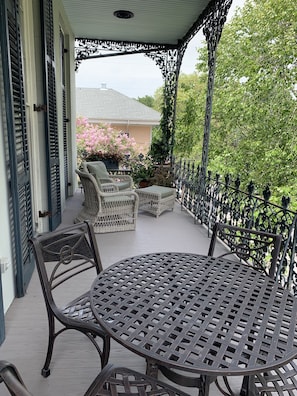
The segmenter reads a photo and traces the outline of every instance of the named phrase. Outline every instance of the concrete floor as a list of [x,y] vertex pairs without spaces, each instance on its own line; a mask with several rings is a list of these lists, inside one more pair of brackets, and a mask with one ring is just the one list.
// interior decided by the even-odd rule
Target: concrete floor
[[[90,342],[82,335],[69,331],[57,338],[51,366],[51,375],[45,379],[39,374],[44,361],[47,342],[47,318],[39,281],[35,270],[25,297],[14,301],[6,315],[6,339],[0,348],[0,360],[7,360],[15,364],[19,370],[30,392],[35,396],[82,396],[99,371],[98,356]],[[140,212],[137,221],[137,227],[135,231],[129,231],[96,235],[99,249],[104,268],[125,257],[151,252],[172,251],[180,251],[207,254],[210,240],[207,235],[207,230],[200,225],[194,224],[193,218],[176,204],[173,212],[164,212],[158,219],[150,214]],[[113,341],[110,362],[119,365],[145,372],[145,363],[144,359],[128,351]],[[84,195],[79,191],[67,201],[67,206],[63,214],[63,221],[60,227],[71,224],[81,207]],[[197,395],[197,390],[183,388],[186,393]],[[0,396],[8,395],[4,387],[0,384]],[[215,396],[220,392],[213,386],[211,392],[211,396]],[[237,389],[241,379],[234,378],[234,385]]]

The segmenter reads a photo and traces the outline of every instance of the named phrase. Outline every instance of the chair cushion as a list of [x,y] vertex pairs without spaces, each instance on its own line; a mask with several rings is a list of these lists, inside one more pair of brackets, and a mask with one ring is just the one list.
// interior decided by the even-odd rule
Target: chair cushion
[[91,174],[95,175],[98,180],[102,183],[106,182],[110,182],[110,177],[107,171],[104,163],[100,161],[97,161],[93,163],[88,163],[87,166],[88,170]]
[[120,191],[123,190],[129,189],[130,187],[130,181],[128,180],[126,181],[124,181],[116,182],[116,186],[118,187]]
[[160,194],[161,199],[162,198],[165,198],[173,195],[174,193],[175,195],[175,189],[173,188],[166,187],[162,186],[155,185],[147,187],[146,188],[138,189],[137,192],[142,192],[156,194]]

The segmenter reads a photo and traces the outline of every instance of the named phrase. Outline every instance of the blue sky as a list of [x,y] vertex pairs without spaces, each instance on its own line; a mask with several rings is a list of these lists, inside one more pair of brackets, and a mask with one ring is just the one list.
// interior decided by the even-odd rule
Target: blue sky
[[[130,55],[124,56],[90,60],[86,60],[82,62],[76,75],[76,85],[79,87],[90,87],[99,88],[102,84],[106,84],[107,88],[111,88],[133,98],[142,97],[148,95],[153,96],[157,88],[161,87],[163,82],[160,70],[153,60],[143,55]],[[181,72],[188,74],[194,72],[197,58],[197,49],[203,39],[203,35],[200,31],[189,43],[184,56],[181,67]],[[245,0],[233,0],[233,2],[228,17],[232,17],[235,9],[243,5]]]

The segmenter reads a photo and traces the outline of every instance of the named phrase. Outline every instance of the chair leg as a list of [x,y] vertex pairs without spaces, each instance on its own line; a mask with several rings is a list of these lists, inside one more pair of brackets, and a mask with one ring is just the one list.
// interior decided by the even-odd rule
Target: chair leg
[[254,396],[259,395],[259,393],[255,385],[254,376],[245,376],[243,380],[242,387],[240,392],[240,396]]
[[102,370],[107,364],[109,359],[110,351],[110,337],[106,335],[103,339],[103,345],[102,350],[99,345],[95,340],[96,336],[94,333],[87,332],[83,331],[83,335],[84,333],[92,343],[96,349],[100,357],[101,367]]
[[201,386],[198,393],[199,396],[205,396],[209,395],[210,385],[214,380],[214,378],[212,377],[210,377],[202,375],[200,376]]
[[102,369],[108,364],[110,353],[110,338],[111,337],[107,336],[103,339],[103,347],[101,359],[101,363]]
[[49,327],[48,344],[47,353],[44,365],[41,371],[41,375],[45,378],[46,378],[50,375],[50,371],[49,367],[51,360],[53,352],[54,342],[57,335],[56,333],[55,335],[55,319],[54,319],[51,314],[48,319]]

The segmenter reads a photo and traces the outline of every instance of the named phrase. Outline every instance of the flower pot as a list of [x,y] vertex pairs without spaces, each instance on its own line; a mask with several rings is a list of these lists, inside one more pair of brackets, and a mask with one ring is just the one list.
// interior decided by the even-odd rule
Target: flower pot
[[107,169],[119,169],[119,161],[116,160],[112,158],[108,158],[104,159],[98,159],[104,163]]
[[143,188],[147,187],[151,185],[151,182],[148,180],[141,180],[138,184],[138,188]]

